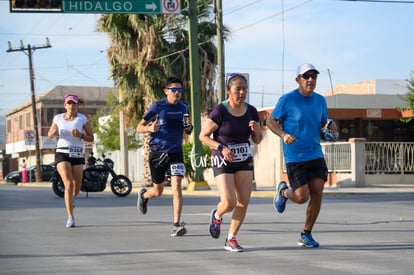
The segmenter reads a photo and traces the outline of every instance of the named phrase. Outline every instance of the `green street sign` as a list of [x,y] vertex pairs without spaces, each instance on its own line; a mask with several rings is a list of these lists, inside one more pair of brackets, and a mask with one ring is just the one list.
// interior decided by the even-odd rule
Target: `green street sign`
[[63,0],[63,13],[88,13],[105,14],[103,13],[112,14],[135,14],[139,13],[144,14],[148,14],[152,13],[157,14],[173,14],[180,13],[180,0]]
[[116,14],[121,14],[125,13],[132,14],[150,14],[154,13],[163,14],[180,14],[180,0],[9,0],[10,6],[10,12],[15,13],[20,13],[24,12],[29,13],[49,13],[53,12],[74,13],[92,13],[99,14],[103,13]]

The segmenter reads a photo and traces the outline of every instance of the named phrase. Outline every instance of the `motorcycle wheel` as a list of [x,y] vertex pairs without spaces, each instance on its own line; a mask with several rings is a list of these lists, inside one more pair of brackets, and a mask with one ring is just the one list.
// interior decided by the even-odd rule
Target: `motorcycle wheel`
[[64,184],[61,178],[60,177],[56,177],[52,182],[52,187],[55,194],[60,197],[64,197],[64,195],[65,189]]
[[129,195],[131,193],[132,189],[132,184],[128,177],[127,177],[123,175],[117,175],[116,177],[112,178],[111,183],[110,182],[112,192],[117,196],[121,197],[125,197]]

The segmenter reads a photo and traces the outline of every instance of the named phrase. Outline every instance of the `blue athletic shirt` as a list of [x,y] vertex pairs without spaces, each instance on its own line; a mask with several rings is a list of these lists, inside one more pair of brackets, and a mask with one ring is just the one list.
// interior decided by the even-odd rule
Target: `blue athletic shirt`
[[158,123],[160,126],[159,131],[151,134],[149,144],[152,152],[159,152],[182,153],[183,129],[184,131],[183,122],[183,115],[188,112],[188,106],[184,102],[180,101],[176,104],[172,104],[168,102],[167,97],[161,100],[153,103],[144,115],[143,119],[146,121],[154,121],[158,116]]
[[320,136],[321,124],[325,123],[328,119],[328,114],[327,105],[324,97],[317,93],[313,92],[311,96],[304,96],[296,89],[280,97],[274,109],[271,114],[271,116],[281,121],[283,127],[283,131],[294,136],[297,140],[290,144],[282,143],[286,163],[295,162],[302,162],[324,157],[320,143]]

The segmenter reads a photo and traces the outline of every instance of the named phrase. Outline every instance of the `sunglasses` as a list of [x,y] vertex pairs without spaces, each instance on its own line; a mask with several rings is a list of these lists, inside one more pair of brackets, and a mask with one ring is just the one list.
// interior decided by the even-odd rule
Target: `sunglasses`
[[165,89],[168,89],[172,91],[173,93],[177,92],[182,93],[183,92],[183,88],[179,87],[180,88],[174,87],[168,87]]
[[309,80],[307,79],[311,78],[315,80],[317,79],[318,75],[314,73],[304,73],[306,74],[302,74],[301,77],[306,80]]

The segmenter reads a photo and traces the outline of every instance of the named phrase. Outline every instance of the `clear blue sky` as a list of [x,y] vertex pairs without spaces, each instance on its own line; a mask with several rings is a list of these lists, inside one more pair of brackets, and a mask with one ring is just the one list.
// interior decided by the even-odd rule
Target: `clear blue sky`
[[[414,68],[414,59],[413,48],[414,4],[383,3],[325,0],[223,0],[223,23],[233,31],[225,46],[225,68],[227,73],[236,72],[250,73],[250,102],[258,108],[273,106],[280,95],[296,88],[295,77],[296,67],[303,62],[312,62],[321,72],[316,90],[323,94],[330,89],[329,69],[333,85],[375,79],[408,79]],[[40,94],[58,85],[103,86],[112,86],[113,82],[109,78],[109,72],[106,54],[109,42],[105,34],[96,32],[96,22],[99,15],[88,14],[49,14],[9,13],[9,1],[0,0],[0,96],[0,112],[8,112],[22,103],[30,100],[30,85],[28,73],[28,57],[22,52],[6,53],[8,40],[14,47],[19,46],[21,39],[25,45],[43,45],[47,36],[53,47],[49,49],[41,49],[34,52],[33,59],[35,71],[35,92]]]

